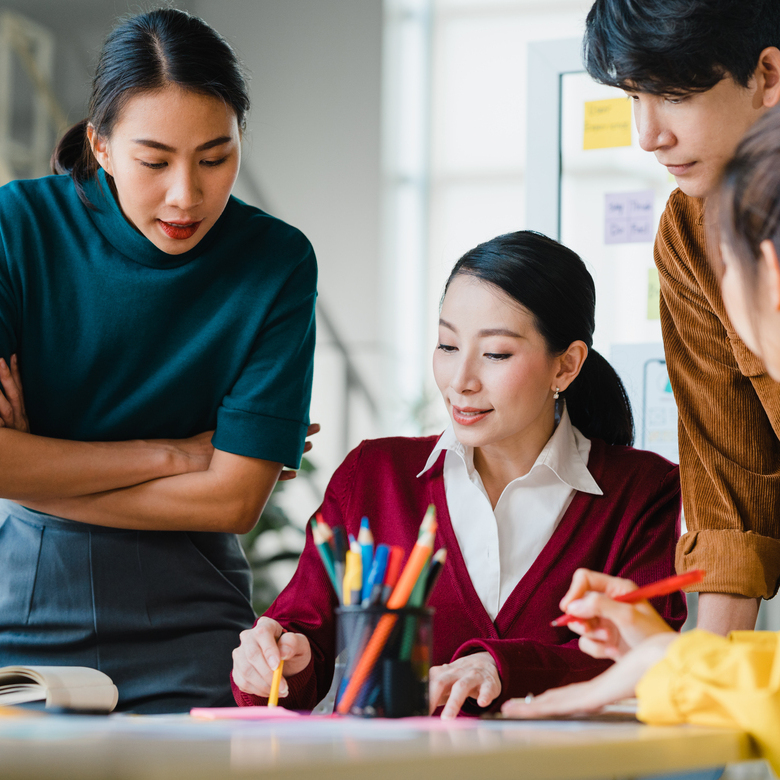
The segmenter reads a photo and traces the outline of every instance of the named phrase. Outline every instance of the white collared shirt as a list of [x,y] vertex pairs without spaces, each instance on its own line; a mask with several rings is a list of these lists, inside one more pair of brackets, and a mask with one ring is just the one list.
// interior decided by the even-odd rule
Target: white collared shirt
[[559,423],[529,472],[515,479],[505,487],[494,510],[473,460],[473,449],[458,442],[451,424],[441,435],[418,477],[434,465],[442,450],[446,451],[443,473],[446,499],[454,531],[475,590],[493,621],[504,603],[547,543],[578,490],[597,495],[603,494],[587,467],[591,443],[571,422],[565,405]]

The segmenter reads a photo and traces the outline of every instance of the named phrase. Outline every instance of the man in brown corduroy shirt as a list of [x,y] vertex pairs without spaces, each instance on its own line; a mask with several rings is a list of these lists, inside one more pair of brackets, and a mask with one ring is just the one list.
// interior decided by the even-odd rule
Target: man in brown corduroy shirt
[[780,99],[780,0],[597,0],[588,15],[585,39],[585,65],[594,80],[623,88],[632,99],[642,148],[653,153],[678,181],[661,219],[654,249],[661,285],[661,321],[668,369],[679,412],[679,440],[682,489],[687,530],[677,545],[677,572],[703,567],[708,573],[703,583],[690,589],[700,591],[698,626],[722,634],[734,629],[753,629],[760,599],[775,596],[780,580],[780,387],[736,334],[726,315],[717,280],[718,253],[705,239],[705,204],[745,130]]

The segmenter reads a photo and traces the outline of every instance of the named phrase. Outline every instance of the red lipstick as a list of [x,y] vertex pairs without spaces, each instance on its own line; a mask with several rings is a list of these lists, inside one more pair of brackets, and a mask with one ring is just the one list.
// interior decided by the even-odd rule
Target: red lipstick
[[202,221],[192,222],[168,222],[161,220],[157,220],[166,235],[170,238],[177,240],[184,240],[192,237],[198,229]]

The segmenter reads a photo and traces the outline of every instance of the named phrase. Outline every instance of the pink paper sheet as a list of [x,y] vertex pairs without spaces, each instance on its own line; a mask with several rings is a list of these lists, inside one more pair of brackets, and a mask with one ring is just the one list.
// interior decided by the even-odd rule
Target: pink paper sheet
[[223,719],[256,720],[290,719],[312,717],[299,712],[286,709],[282,707],[253,706],[251,707],[194,708],[190,710],[190,715],[197,718],[216,720]]

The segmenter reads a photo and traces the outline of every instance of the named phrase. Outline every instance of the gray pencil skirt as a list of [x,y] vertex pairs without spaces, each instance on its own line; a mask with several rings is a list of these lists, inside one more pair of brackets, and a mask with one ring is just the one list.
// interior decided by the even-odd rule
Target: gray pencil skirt
[[229,676],[232,664],[231,652],[239,643],[239,632],[252,625],[255,617],[250,603],[251,583],[249,568],[237,537],[229,533],[145,532],[112,529],[78,523],[29,510],[10,501],[0,500],[0,666],[15,664],[81,665],[98,669],[111,676],[119,691],[118,710],[149,713],[188,711],[193,706],[232,706]]

